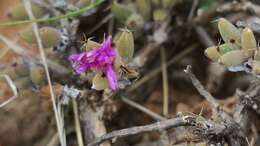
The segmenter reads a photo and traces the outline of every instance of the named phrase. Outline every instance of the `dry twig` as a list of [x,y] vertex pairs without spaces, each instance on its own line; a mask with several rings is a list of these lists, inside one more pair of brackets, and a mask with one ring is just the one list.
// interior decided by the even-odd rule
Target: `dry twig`
[[191,70],[191,66],[189,64],[185,70],[184,69],[185,72],[190,78],[194,86],[203,97],[213,106],[213,110],[221,116],[223,118],[217,123],[221,128],[217,128],[216,131],[219,131],[216,134],[213,139],[216,137],[215,136],[218,137],[221,135],[223,135],[223,137],[226,137],[226,142],[231,146],[244,146],[248,145],[243,129],[241,129],[241,125],[238,124],[240,123],[235,122],[234,119],[225,112],[222,110],[220,110],[221,108],[219,104],[215,98],[207,91],[205,89],[198,79],[195,76]]
[[222,6],[217,9],[217,11],[222,13],[225,12],[236,11],[234,12],[241,11],[248,11],[253,13],[258,16],[260,16],[260,6],[249,1],[245,1],[241,2],[234,1],[232,2],[226,3],[222,5]]
[[127,98],[123,97],[122,96],[122,101],[127,104],[143,112],[153,118],[159,121],[165,120],[167,119],[154,112],[135,102]]
[[7,100],[0,104],[0,108],[1,108],[13,101],[18,95],[18,93],[17,88],[12,80],[9,76],[5,74],[1,74],[0,77],[4,78],[8,84],[11,89],[13,93],[13,96],[11,97]]
[[172,119],[162,121],[148,125],[143,126],[139,126],[123,129],[114,131],[110,133],[104,135],[87,145],[88,146],[96,146],[107,140],[115,139],[124,137],[137,134],[146,132],[157,131],[166,129],[171,128],[182,126],[186,126],[193,125],[195,118],[194,116],[184,116],[184,117]]
[[197,79],[191,70],[191,66],[189,64],[186,69],[184,71],[190,78],[194,86],[203,97],[205,97],[208,102],[216,109],[218,109],[220,105],[219,104],[215,98],[208,92],[205,89],[198,79]]

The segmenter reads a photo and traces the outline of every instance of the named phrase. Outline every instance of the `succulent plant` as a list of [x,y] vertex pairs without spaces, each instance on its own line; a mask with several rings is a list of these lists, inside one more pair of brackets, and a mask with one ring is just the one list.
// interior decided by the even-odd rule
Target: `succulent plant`
[[205,51],[204,53],[205,55],[206,56],[210,59],[215,62],[217,62],[220,57],[220,52],[218,51],[219,47],[220,46],[211,46],[213,47],[208,47]]
[[[47,48],[57,46],[61,40],[61,35],[59,31],[55,28],[46,26],[39,29],[40,35],[42,42],[44,48]],[[20,33],[20,37],[27,42],[33,44],[37,44],[36,36],[35,35],[32,29],[33,28],[30,28],[25,30],[21,32]]]
[[30,78],[32,82],[36,85],[42,85],[46,83],[46,76],[44,70],[44,68],[38,65],[32,64],[30,67]]
[[256,40],[252,31],[250,28],[244,28],[240,33],[240,30],[234,26],[234,25],[224,18],[220,18],[218,22],[218,28],[222,38],[225,42],[225,43],[218,46],[216,46],[210,47],[205,50],[205,55],[210,59],[215,62],[218,62],[224,65],[231,71],[247,71],[251,72],[255,74],[260,74],[260,52],[258,47],[257,46]]
[[259,47],[254,53],[254,59],[252,63],[252,73],[259,75],[260,73],[260,52]]
[[96,74],[92,80],[92,88],[96,90],[103,90],[109,87],[108,81],[106,77],[106,76],[101,73],[96,73]]
[[175,4],[177,0],[163,0],[161,1],[162,3],[163,8],[170,8]]
[[132,32],[126,29],[122,29],[119,35],[115,41],[116,48],[118,53],[125,62],[129,62],[132,58],[134,53],[134,40]]
[[164,9],[160,8],[162,9],[157,9],[154,11],[153,12],[153,19],[156,21],[162,21],[166,20],[166,19],[168,15],[167,13],[168,13],[166,9]]
[[6,68],[2,71],[1,72],[2,74],[6,74],[13,80],[17,79],[19,76],[16,72],[14,68],[13,67],[10,67]]
[[[21,3],[19,3],[13,7],[8,14],[8,16],[17,20],[24,20],[29,19],[29,18],[24,5]],[[44,9],[37,4],[32,2],[31,4],[32,12],[36,18],[39,18],[43,16],[44,14]]]
[[244,52],[240,50],[232,50],[234,51],[230,51],[220,56],[219,61],[219,63],[223,64],[228,67],[233,66],[241,65],[242,63],[246,61],[246,59],[244,55]]
[[246,28],[242,30],[241,37],[241,46],[243,50],[248,54],[245,54],[249,57],[252,57],[254,52],[254,49],[255,51],[257,47],[256,40],[252,31],[250,28]]
[[151,17],[152,13],[152,9],[151,0],[136,0],[136,6],[138,10],[145,20],[149,20]]
[[130,17],[133,12],[133,10],[129,7],[127,5],[121,4],[115,1],[114,1],[111,7],[111,11],[113,15],[114,15],[116,19],[123,23],[129,18],[127,17]]
[[29,68],[26,64],[22,63],[16,63],[14,67],[14,69],[17,75],[20,76],[28,76],[29,74]]
[[223,40],[227,43],[236,43],[240,44],[241,37],[240,30],[234,26],[234,25],[224,18],[220,18],[218,21],[218,28],[221,36]]
[[142,16],[136,13],[133,13],[126,21],[125,25],[126,25],[128,29],[134,30],[138,30],[137,31],[143,28],[144,24],[144,21]]
[[232,43],[223,43],[225,44],[220,44],[222,45],[218,46],[220,54],[222,54],[222,55],[227,53],[231,51],[238,50],[240,50],[240,46],[236,44]]
[[31,86],[32,85],[32,81],[31,81],[30,77],[26,76],[26,77],[17,78],[14,82],[17,88],[20,89],[25,89]]

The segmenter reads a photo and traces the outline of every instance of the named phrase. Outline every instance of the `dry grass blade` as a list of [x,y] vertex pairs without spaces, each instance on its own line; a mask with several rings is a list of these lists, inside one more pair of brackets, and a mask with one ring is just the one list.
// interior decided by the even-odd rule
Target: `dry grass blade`
[[20,46],[16,44],[4,36],[0,34],[0,40],[4,42],[6,45],[12,49],[13,49],[13,51],[20,55],[24,56],[28,56],[30,54],[29,51],[28,51]]
[[[57,107],[56,100],[52,84],[48,67],[47,62],[47,58],[46,60],[45,53],[43,47],[42,40],[41,40],[39,31],[37,23],[32,23],[33,27],[33,30],[35,34],[37,41],[38,46],[40,50],[40,53],[42,61],[44,66],[45,74],[46,74],[48,83],[51,96],[53,108],[55,115],[56,122],[59,136],[60,142],[62,146],[66,146],[66,139],[64,139],[64,131],[66,130],[63,130],[63,121],[61,113],[58,111]],[[25,7],[30,19],[32,20],[35,19],[35,18],[32,12],[31,4],[29,0],[23,0]]]
[[3,47],[2,53],[0,55],[0,59],[4,57],[9,51],[9,49],[5,47],[4,49]]
[[15,99],[17,99],[15,98],[19,95],[18,94],[17,88],[14,83],[9,76],[5,74],[1,74],[0,77],[4,78],[8,84],[11,89],[13,93],[13,96],[11,97],[7,100],[0,104],[0,108],[4,107],[6,105]]
[[122,101],[127,104],[143,112],[153,118],[160,121],[165,120],[167,119],[154,112],[135,102],[127,98],[123,97],[122,96]]
[[80,146],[84,146],[84,143],[83,142],[81,129],[79,117],[78,108],[77,102],[75,98],[72,98],[73,109],[74,115],[74,119],[76,132],[78,144]]
[[168,80],[167,65],[166,59],[165,48],[161,48],[160,50],[161,58],[161,63],[162,61],[161,66],[162,72],[163,88],[163,115],[166,116],[168,115],[169,111],[169,93]]

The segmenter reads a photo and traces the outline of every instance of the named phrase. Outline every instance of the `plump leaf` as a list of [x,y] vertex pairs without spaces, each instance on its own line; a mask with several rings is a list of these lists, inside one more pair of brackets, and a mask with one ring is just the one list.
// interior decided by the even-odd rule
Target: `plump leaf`
[[130,59],[132,59],[134,52],[134,40],[132,32],[126,29],[123,29],[119,37],[118,38],[115,42],[116,48],[118,52],[122,59],[126,62],[130,61]]
[[233,43],[240,44],[240,30],[234,26],[234,25],[224,18],[220,18],[218,22],[218,27],[220,34],[222,38],[226,43],[231,43],[229,42]]
[[240,49],[240,46],[236,44],[232,43],[227,43],[223,44],[219,46],[219,50],[220,54],[224,54],[231,51],[238,50]]
[[218,46],[214,46],[207,48],[204,53],[205,55],[206,56],[213,61],[218,61],[219,57],[220,59],[220,54],[218,50]]
[[228,67],[231,66],[235,66],[240,65],[245,61],[245,57],[243,51],[239,50],[233,50],[235,51],[231,51],[226,53],[220,57],[219,62],[219,63],[223,64]]
[[245,54],[246,52],[248,57],[249,57],[253,56],[254,50],[256,50],[257,45],[256,40],[252,31],[250,28],[246,28],[242,30],[241,37],[241,44],[242,48],[245,52]]

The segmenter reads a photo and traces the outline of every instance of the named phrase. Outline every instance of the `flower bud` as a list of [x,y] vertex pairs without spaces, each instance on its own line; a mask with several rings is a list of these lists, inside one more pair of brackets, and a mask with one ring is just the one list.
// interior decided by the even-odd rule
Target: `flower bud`
[[127,28],[133,30],[138,30],[142,29],[144,25],[144,21],[142,16],[136,13],[133,14],[127,19],[126,24]]
[[126,29],[123,29],[120,36],[119,36],[117,40],[115,40],[115,42],[116,48],[120,56],[123,60],[123,61],[127,62],[131,60],[129,59],[132,59],[134,51],[134,40],[132,32]]
[[2,72],[1,70],[1,74],[6,74],[7,75],[13,80],[17,79],[19,76],[16,72],[14,68],[12,67],[9,67],[5,68]]
[[19,36],[25,41],[31,44],[36,44],[37,41],[33,30],[32,29],[32,28],[24,30],[20,32],[19,31]]
[[[58,45],[61,40],[61,35],[59,31],[55,28],[51,27],[41,27],[39,31],[42,42],[44,48],[54,47],[54,46]],[[32,29],[28,29],[20,33],[20,37],[27,42],[33,44],[37,44],[36,36],[35,35],[33,30]]]
[[87,49],[85,50],[89,50],[93,48],[100,48],[101,46],[102,45],[96,42],[91,40],[92,39],[88,39],[84,44],[83,46]]
[[257,46],[256,41],[256,40],[252,31],[250,28],[246,28],[242,30],[241,37],[241,44],[242,48],[245,52],[245,54],[246,52],[248,57],[254,56],[253,55],[254,51],[255,51]]
[[30,77],[22,77],[17,79],[14,81],[14,82],[17,88],[20,89],[24,89],[29,87],[33,84],[32,83],[30,79]]
[[240,48],[240,46],[236,44],[230,43],[226,43],[224,44],[223,44],[219,46],[219,50],[220,54],[224,54],[231,51],[235,50],[239,50]]
[[260,61],[254,61],[252,65],[252,73],[255,74],[259,75],[260,73]]
[[[24,20],[29,19],[27,12],[24,5],[21,3],[18,4],[12,8],[8,14],[8,16],[17,20]],[[39,18],[43,16],[44,14],[44,9],[37,4],[35,3],[31,3],[32,13],[34,14],[35,18]]]
[[96,90],[103,90],[109,87],[107,78],[106,77],[103,73],[98,72],[94,77],[92,80],[92,88]]
[[56,29],[52,27],[43,27],[40,29],[40,33],[42,41],[44,48],[47,48],[52,47],[58,45],[61,40],[61,37],[60,32]]
[[163,8],[167,8],[165,9],[170,8],[176,3],[176,0],[162,0],[162,4]]
[[234,25],[224,18],[220,18],[218,22],[218,28],[221,36],[226,43],[233,43],[240,44],[240,33],[239,29],[234,26]]
[[152,8],[151,7],[151,0],[136,0],[136,5],[138,10],[145,20],[149,20],[151,17]]
[[258,49],[254,51],[254,60],[260,61],[260,50]]
[[204,53],[205,55],[206,56],[213,61],[216,61],[214,62],[218,61],[219,57],[220,59],[220,54],[218,50],[218,46],[214,46],[207,48]]
[[160,7],[161,1],[162,0],[151,0],[152,6],[155,7]]
[[127,19],[133,12],[130,8],[125,5],[121,4],[117,3],[119,2],[114,1],[111,7],[111,11],[112,13],[115,17],[117,19],[121,22],[124,23]]
[[37,85],[42,85],[46,83],[46,77],[45,72],[43,67],[35,65],[31,65],[30,70],[30,78],[33,83]]
[[160,21],[161,22],[165,20],[166,20],[167,16],[168,15],[166,10],[164,9],[158,9],[154,11],[153,12],[153,19],[156,21]]
[[14,67],[14,69],[17,75],[20,76],[25,76],[29,75],[29,68],[26,64],[22,63],[16,63]]
[[220,57],[219,62],[219,63],[223,64],[228,67],[233,66],[241,65],[246,59],[244,55],[243,51],[239,50],[233,50],[235,51],[231,51],[226,53]]

